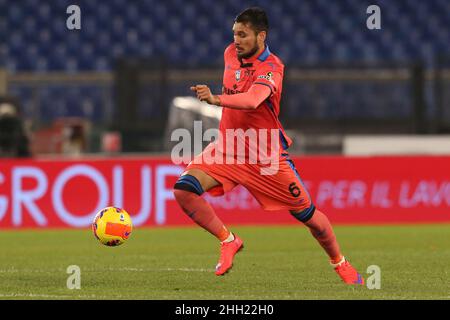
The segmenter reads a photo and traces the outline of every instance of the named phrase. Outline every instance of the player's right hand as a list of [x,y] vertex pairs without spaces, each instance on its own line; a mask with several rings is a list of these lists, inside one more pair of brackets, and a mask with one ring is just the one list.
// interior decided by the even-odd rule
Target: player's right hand
[[189,88],[193,91],[196,92],[197,98],[201,101],[206,102],[213,105],[220,105],[220,99],[216,96],[211,93],[210,88],[206,85],[196,85]]

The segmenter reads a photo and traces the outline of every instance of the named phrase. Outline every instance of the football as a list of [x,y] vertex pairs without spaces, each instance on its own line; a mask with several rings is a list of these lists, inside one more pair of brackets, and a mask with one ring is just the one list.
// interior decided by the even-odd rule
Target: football
[[123,209],[115,207],[108,207],[99,211],[96,215],[92,224],[92,229],[95,236],[101,243],[107,246],[117,246],[122,244],[130,237],[132,230],[132,222],[128,213]]

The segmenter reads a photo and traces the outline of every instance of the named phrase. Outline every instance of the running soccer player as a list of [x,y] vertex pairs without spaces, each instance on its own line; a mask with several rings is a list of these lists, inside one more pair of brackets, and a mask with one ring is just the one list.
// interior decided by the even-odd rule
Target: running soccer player
[[[268,20],[263,8],[253,7],[245,10],[236,17],[233,27],[234,42],[225,49],[224,56],[225,67],[223,79],[223,95],[213,95],[207,85],[198,85],[191,87],[200,101],[223,107],[219,129],[222,145],[216,141],[209,144],[202,153],[191,161],[174,186],[174,195],[181,208],[196,223],[216,237],[221,243],[220,258],[215,270],[216,275],[223,275],[232,268],[234,255],[244,247],[241,238],[228,230],[216,214],[210,204],[200,196],[206,191],[215,196],[223,194],[238,185],[243,185],[256,199],[265,210],[275,210],[286,209],[297,219],[306,225],[329,257],[331,265],[344,282],[348,284],[365,284],[362,277],[342,254],[331,225],[327,217],[315,207],[286,149],[293,143],[285,132],[278,119],[284,70],[284,66],[280,59],[271,52],[266,44],[266,38],[268,30]],[[263,164],[260,157],[257,162],[250,162],[251,143],[243,138],[246,154],[244,163],[223,161],[218,162],[200,161],[207,154],[217,159],[228,159],[230,153],[232,160],[236,160],[235,147],[227,148],[231,142],[226,132],[230,130],[255,130],[259,132],[275,131],[277,135],[269,145],[275,140],[278,147],[275,159],[277,170],[269,174],[262,174],[268,163]]]

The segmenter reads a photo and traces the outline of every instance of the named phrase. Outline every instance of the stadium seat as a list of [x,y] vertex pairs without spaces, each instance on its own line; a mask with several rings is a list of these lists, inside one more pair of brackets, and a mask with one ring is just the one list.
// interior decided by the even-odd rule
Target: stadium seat
[[[174,64],[196,64],[205,63],[221,65],[224,47],[232,41],[231,25],[235,16],[243,6],[242,0],[230,0],[211,7],[209,0],[198,0],[187,3],[182,0],[163,1],[145,0],[131,2],[124,0],[103,1],[99,0],[82,1],[82,32],[68,31],[65,27],[65,1],[53,2],[34,0],[15,1],[10,0],[0,0],[0,8],[8,7],[4,22],[0,20],[0,27],[7,26],[8,32],[0,45],[0,56],[3,64],[11,73],[35,71],[41,72],[58,71],[78,72],[83,71],[112,71],[117,58],[128,55],[141,57],[164,56]],[[269,38],[271,50],[279,55],[287,66],[354,62],[413,61],[420,59],[432,68],[437,53],[450,53],[450,2],[446,0],[415,1],[401,0],[395,1],[383,0],[377,1],[382,9],[382,32],[371,32],[365,28],[367,1],[347,0],[340,2],[331,2],[327,0],[305,1],[288,0],[277,2],[262,0],[257,4],[268,9],[271,27]],[[359,112],[358,104],[370,105],[369,98],[374,94],[363,91],[367,96],[351,97],[344,113]],[[67,108],[68,115],[81,113],[71,101],[71,94],[59,92],[56,99]],[[85,107],[99,103],[95,92],[83,91],[86,96]],[[309,99],[308,90],[296,90],[291,94],[303,102]],[[334,114],[333,106],[318,108],[317,114]],[[338,98],[346,99],[343,88],[331,90]],[[398,92],[390,96],[389,105],[396,101]],[[25,103],[29,101],[23,90],[18,90]],[[371,115],[380,112],[367,107],[366,114]],[[40,99],[55,99],[54,94],[47,94]],[[55,12],[63,12],[62,16],[55,17]],[[288,107],[295,114],[298,108]],[[95,114],[86,112],[90,118]],[[302,112],[312,111],[305,108]],[[406,112],[400,107],[399,112]]]

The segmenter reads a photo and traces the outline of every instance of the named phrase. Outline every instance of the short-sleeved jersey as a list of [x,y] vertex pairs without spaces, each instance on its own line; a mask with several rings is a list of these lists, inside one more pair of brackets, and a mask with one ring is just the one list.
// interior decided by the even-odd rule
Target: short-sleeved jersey
[[247,92],[252,85],[260,85],[269,87],[271,91],[270,95],[263,103],[253,110],[245,110],[239,109],[223,108],[221,121],[219,127],[222,135],[225,135],[225,129],[243,129],[244,131],[251,128],[256,129],[275,129],[279,130],[279,140],[280,152],[286,149],[292,144],[291,140],[286,134],[278,118],[280,111],[280,102],[282,90],[282,84],[284,72],[284,66],[282,62],[279,58],[269,51],[268,45],[264,51],[258,56],[240,61],[237,56],[236,48],[234,44],[230,44],[225,50],[224,55],[225,68],[223,78],[222,94],[235,94]]

